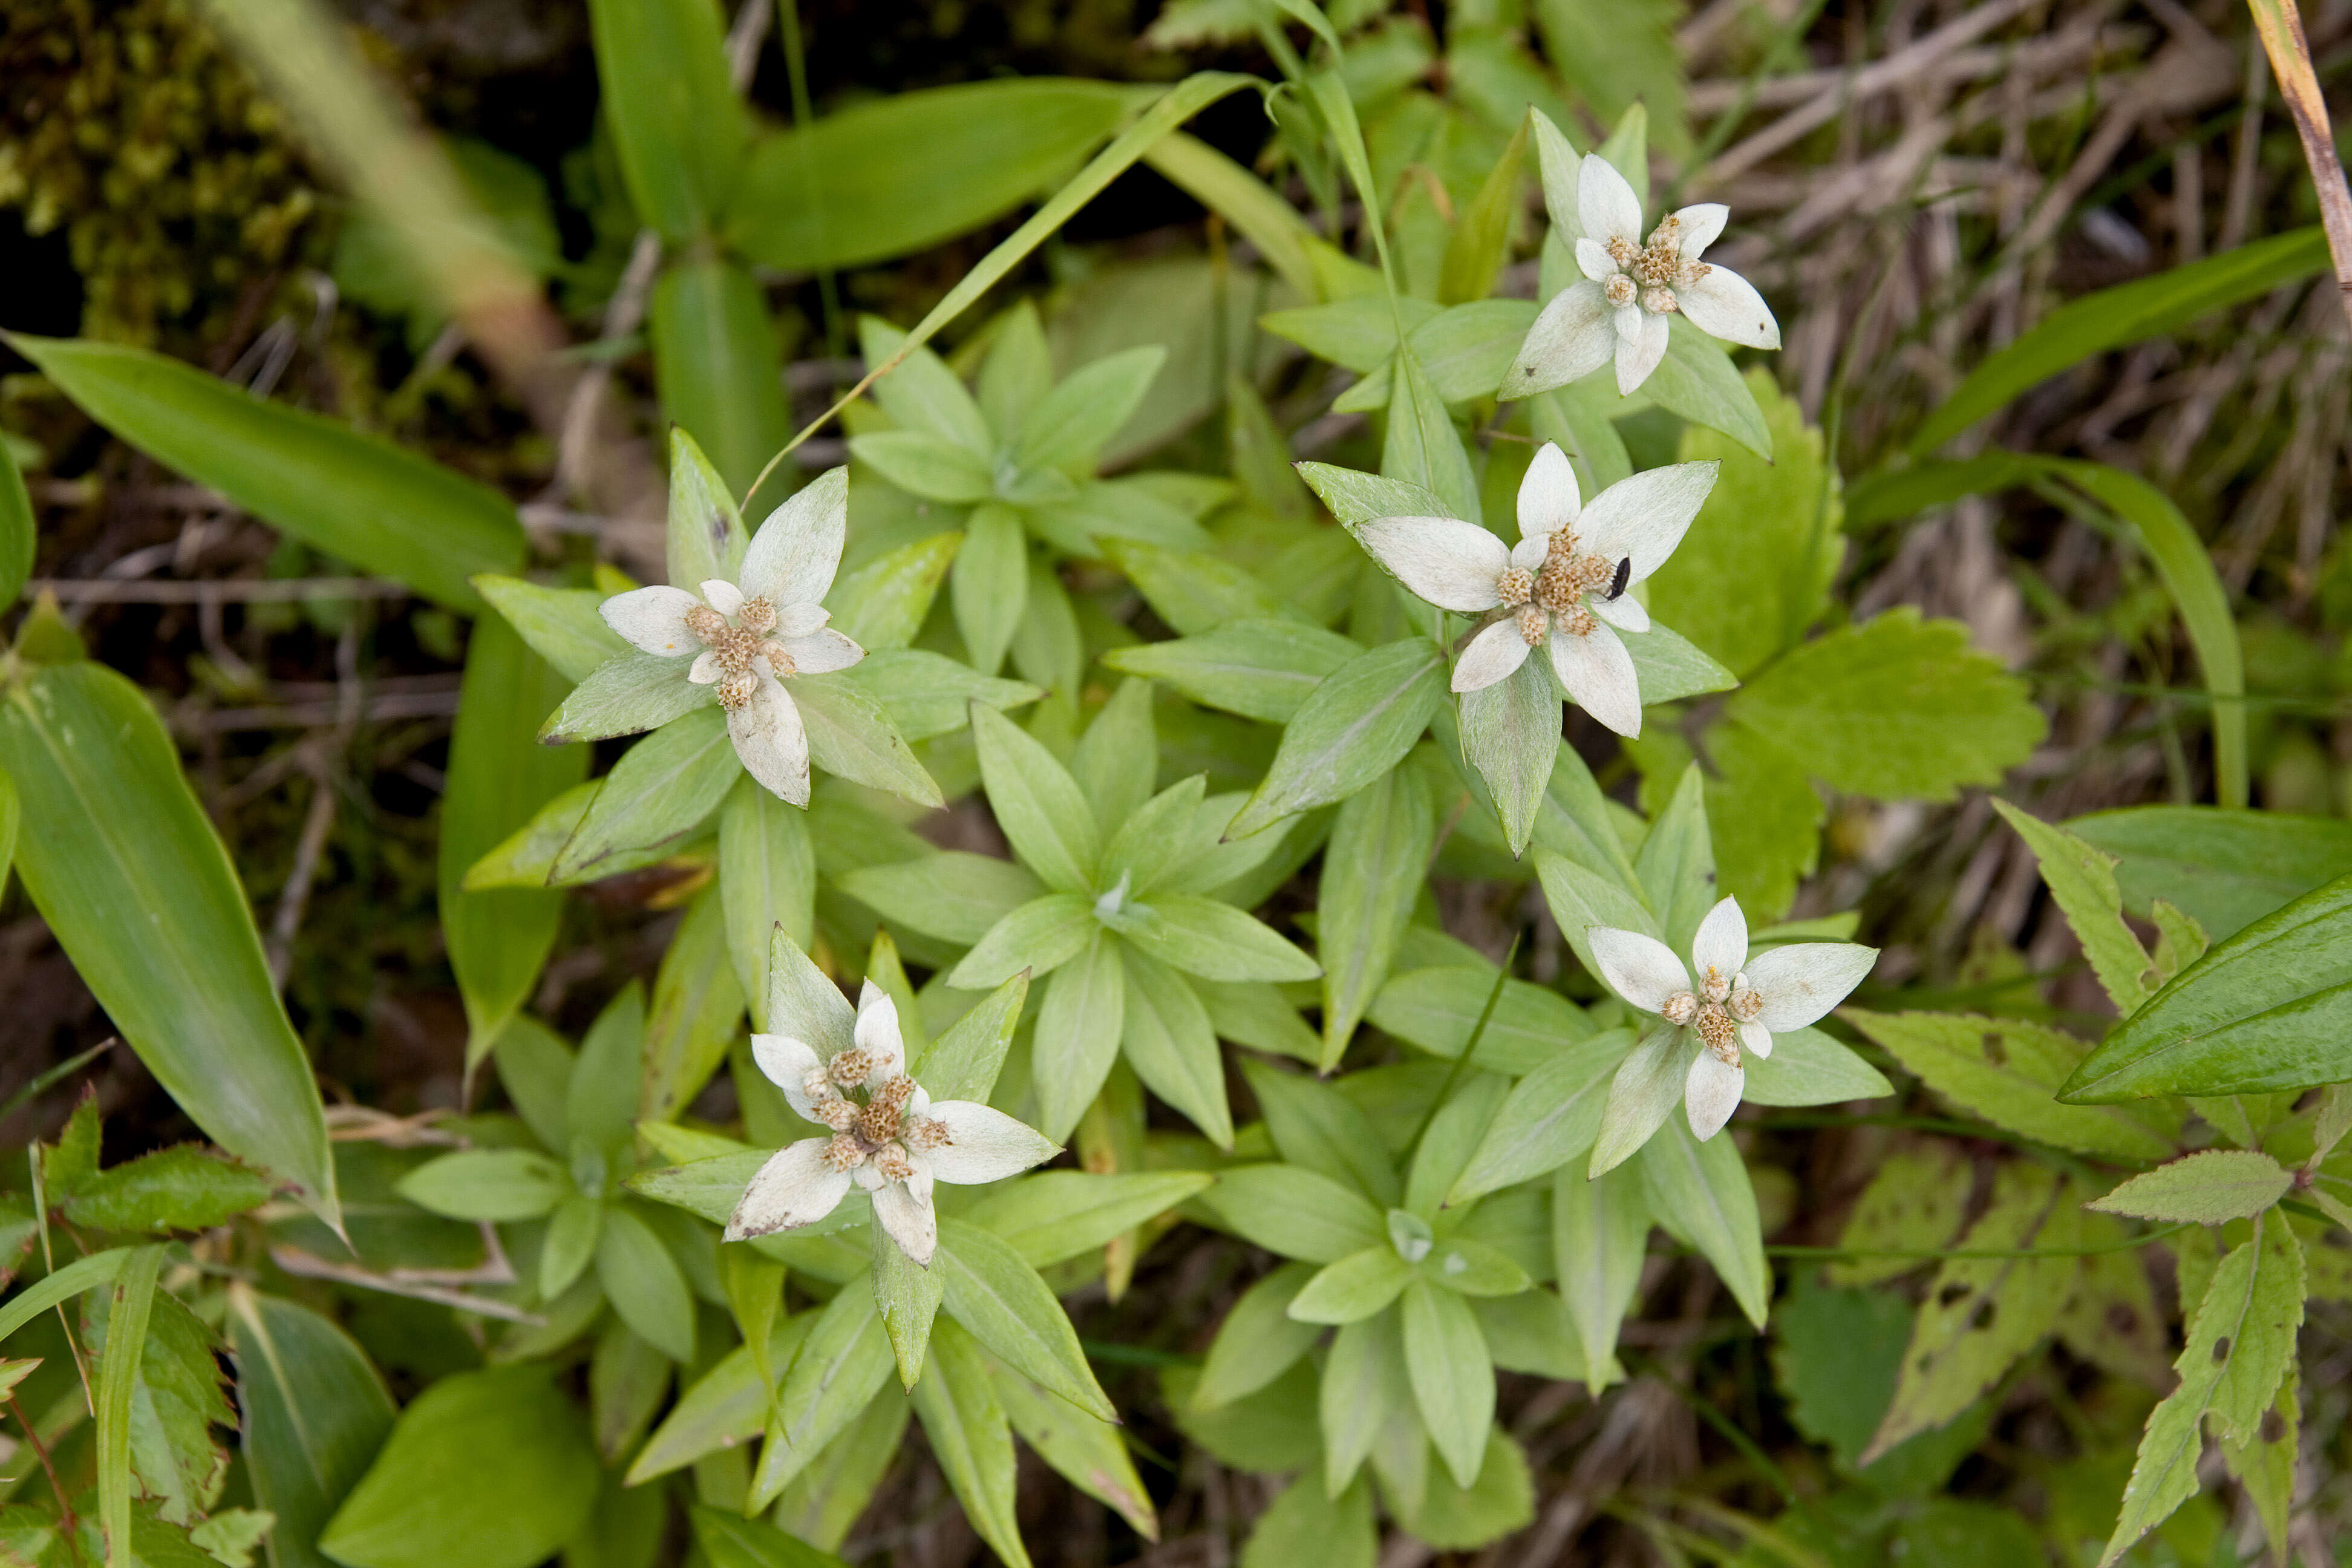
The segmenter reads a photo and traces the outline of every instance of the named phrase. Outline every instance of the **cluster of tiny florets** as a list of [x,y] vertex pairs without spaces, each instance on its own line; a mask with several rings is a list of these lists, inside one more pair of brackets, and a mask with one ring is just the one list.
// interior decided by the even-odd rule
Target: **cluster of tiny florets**
[[1761,1014],[1763,996],[1738,976],[1727,978],[1711,966],[1706,970],[1699,994],[1679,991],[1667,998],[1660,1015],[1672,1025],[1696,1027],[1707,1049],[1727,1066],[1739,1067],[1738,1024],[1754,1022]]
[[1608,585],[1615,574],[1612,563],[1578,551],[1575,534],[1563,529],[1549,537],[1545,559],[1534,574],[1516,565],[1506,570],[1496,582],[1499,606],[1513,611],[1520,635],[1529,647],[1539,646],[1552,628],[1578,637],[1590,635],[1598,621],[1583,603],[1586,595]]
[[762,596],[747,601],[734,624],[708,605],[698,605],[685,614],[687,627],[709,648],[721,674],[714,689],[721,705],[733,710],[750,701],[757,688],[756,662],[763,658],[777,676],[791,676],[797,667],[782,644],[766,638],[777,623],[777,611],[769,600]]
[[1680,252],[1680,219],[1671,214],[1662,219],[1644,245],[1638,249],[1622,237],[1612,237],[1603,247],[1620,270],[1602,284],[1605,299],[1617,309],[1637,302],[1651,314],[1670,314],[1680,309],[1674,289],[1693,284],[1709,270],[1704,264],[1685,262]]
[[903,1182],[914,1173],[908,1150],[931,1151],[950,1142],[948,1125],[934,1119],[908,1113],[917,1085],[901,1072],[866,1092],[863,1101],[852,1098],[873,1071],[877,1060],[866,1050],[853,1047],[835,1056],[826,1068],[811,1070],[803,1085],[817,1120],[835,1131],[824,1157],[828,1169],[846,1172],[870,1161],[882,1176]]

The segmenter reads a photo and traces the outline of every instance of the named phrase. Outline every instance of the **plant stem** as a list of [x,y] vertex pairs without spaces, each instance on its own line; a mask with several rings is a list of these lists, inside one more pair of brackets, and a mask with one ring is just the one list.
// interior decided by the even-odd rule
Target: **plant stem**
[[2340,300],[2348,321],[2352,323],[2352,188],[2336,152],[2327,110],[2294,0],[2249,0],[2250,11],[2301,142],[2314,181],[2324,228],[2334,261]]

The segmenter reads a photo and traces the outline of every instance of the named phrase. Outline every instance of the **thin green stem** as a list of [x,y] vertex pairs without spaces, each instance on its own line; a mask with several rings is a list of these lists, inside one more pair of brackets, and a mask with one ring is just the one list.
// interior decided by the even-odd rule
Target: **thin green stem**
[[1400,1165],[1408,1163],[1440,1111],[1449,1100],[1479,1047],[1501,995],[1525,932],[1516,932],[1486,1002],[1468,1038],[1450,1067],[1425,1116],[1400,1156]]

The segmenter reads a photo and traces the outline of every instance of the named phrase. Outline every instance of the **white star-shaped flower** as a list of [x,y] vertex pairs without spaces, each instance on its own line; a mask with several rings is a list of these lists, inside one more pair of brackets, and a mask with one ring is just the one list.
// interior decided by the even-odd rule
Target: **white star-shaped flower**
[[1379,563],[1415,595],[1443,609],[1466,615],[1496,614],[1459,655],[1451,682],[1456,693],[1480,689],[1510,677],[1538,646],[1547,647],[1554,671],[1570,698],[1617,733],[1638,735],[1643,707],[1632,657],[1616,632],[1646,633],[1652,626],[1644,607],[1627,592],[1654,574],[1675,550],[1716,480],[1714,461],[1678,464],[1637,474],[1607,488],[1584,507],[1573,469],[1557,445],[1546,442],[1530,465],[1517,496],[1521,542],[1513,548],[1476,523],[1444,517],[1378,518],[1356,525],[1356,536]]
[[1555,295],[1538,315],[1500,389],[1502,398],[1517,398],[1580,380],[1614,358],[1619,391],[1628,395],[1643,384],[1664,357],[1669,342],[1669,317],[1678,311],[1711,336],[1746,347],[1776,350],[1781,345],[1776,320],[1757,289],[1733,271],[1698,260],[1702,251],[1722,233],[1729,209],[1714,202],[1685,206],[1664,217],[1644,241],[1641,204],[1625,177],[1599,154],[1586,154],[1578,169],[1575,257],[1585,277]]
[[683,679],[715,689],[739,759],[762,785],[793,805],[806,806],[810,790],[808,745],[803,720],[780,679],[843,670],[865,657],[857,643],[827,626],[829,614],[821,605],[835,576],[845,537],[846,485],[828,474],[787,500],[770,515],[748,545],[736,583],[717,579],[702,582],[700,597],[677,586],[647,586],[610,597],[599,608],[607,624],[642,652],[672,658],[699,651]]
[[978,1184],[1010,1177],[1055,1155],[1058,1147],[1022,1122],[984,1104],[957,1100],[935,1102],[905,1070],[904,1047],[894,1001],[869,981],[860,996],[852,1047],[823,1061],[810,1044],[783,1036],[753,1035],[754,1059],[802,1117],[834,1130],[831,1136],[804,1140],[781,1150],[757,1171],[729,1220],[724,1239],[737,1241],[812,1224],[832,1213],[854,1184],[871,1194],[876,1218],[910,1260],[928,1268],[937,1247],[933,1184]]
[[1748,962],[1747,923],[1735,898],[1726,897],[1705,916],[1693,939],[1692,964],[1697,982],[1668,946],[1647,935],[1620,928],[1591,927],[1586,935],[1604,982],[1632,1006],[1697,1033],[1703,1046],[1690,1066],[1685,1082],[1685,1107],[1693,1135],[1704,1142],[1720,1130],[1739,1102],[1744,1089],[1743,1050],[1762,1058],[1771,1055],[1773,1031],[1790,1031],[1813,1023],[1843,999],[1870,973],[1878,950],[1852,942],[1801,943],[1771,948]]

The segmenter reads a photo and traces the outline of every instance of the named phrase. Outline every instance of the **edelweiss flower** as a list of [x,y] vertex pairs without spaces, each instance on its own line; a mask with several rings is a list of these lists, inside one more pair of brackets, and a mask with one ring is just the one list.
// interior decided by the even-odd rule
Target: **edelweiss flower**
[[1661,363],[1669,343],[1669,317],[1678,311],[1708,334],[1742,346],[1776,350],[1780,346],[1778,324],[1758,291],[1736,273],[1697,259],[1724,229],[1729,212],[1722,204],[1697,204],[1669,214],[1643,240],[1641,204],[1624,176],[1599,154],[1586,154],[1578,170],[1576,258],[1586,278],[1555,295],[1538,318],[1499,392],[1509,400],[1578,381],[1614,358],[1619,391],[1630,395]]
[[854,1183],[871,1194],[876,1218],[909,1259],[928,1268],[938,1242],[932,1184],[977,1184],[1009,1177],[1057,1153],[1056,1146],[1026,1125],[984,1104],[952,1100],[935,1103],[904,1069],[904,1049],[895,1003],[869,981],[860,996],[853,1047],[825,1061],[805,1042],[776,1035],[753,1035],[753,1056],[762,1072],[781,1088],[797,1114],[835,1130],[831,1136],[801,1141],[777,1152],[756,1173],[729,1220],[724,1239],[735,1241],[812,1224],[834,1211]]
[[852,639],[828,627],[829,614],[820,604],[834,580],[845,541],[847,486],[828,474],[786,500],[763,523],[746,550],[736,584],[715,578],[701,584],[701,597],[675,586],[647,586],[613,596],[600,606],[604,620],[644,653],[676,657],[700,650],[683,678],[711,688],[726,713],[732,743],[744,766],[761,784],[791,804],[806,806],[810,789],[807,739],[799,710],[778,679],[840,670],[859,662],[865,651]]
[[1465,615],[1501,612],[1470,641],[1456,661],[1452,684],[1456,693],[1480,689],[1510,677],[1538,646],[1547,647],[1555,673],[1571,699],[1621,735],[1639,734],[1642,704],[1632,658],[1612,627],[1638,635],[1651,629],[1647,612],[1627,591],[1654,574],[1677,546],[1714,483],[1717,466],[1712,461],[1680,464],[1640,473],[1606,489],[1585,509],[1571,466],[1557,445],[1547,442],[1531,463],[1517,497],[1521,542],[1513,548],[1476,523],[1444,517],[1381,518],[1357,524],[1356,535],[1376,560],[1417,596],[1441,608]]
[[1697,1033],[1703,1045],[1687,1071],[1685,1102],[1691,1131],[1702,1142],[1717,1132],[1738,1104],[1744,1089],[1743,1049],[1761,1058],[1771,1055],[1773,1031],[1790,1031],[1811,1024],[1844,998],[1872,969],[1878,950],[1854,943],[1801,943],[1772,948],[1748,963],[1747,922],[1734,898],[1726,897],[1706,914],[1694,935],[1691,963],[1700,976],[1696,984],[1674,951],[1650,936],[1619,928],[1593,927],[1587,933],[1603,980],[1630,1005]]

